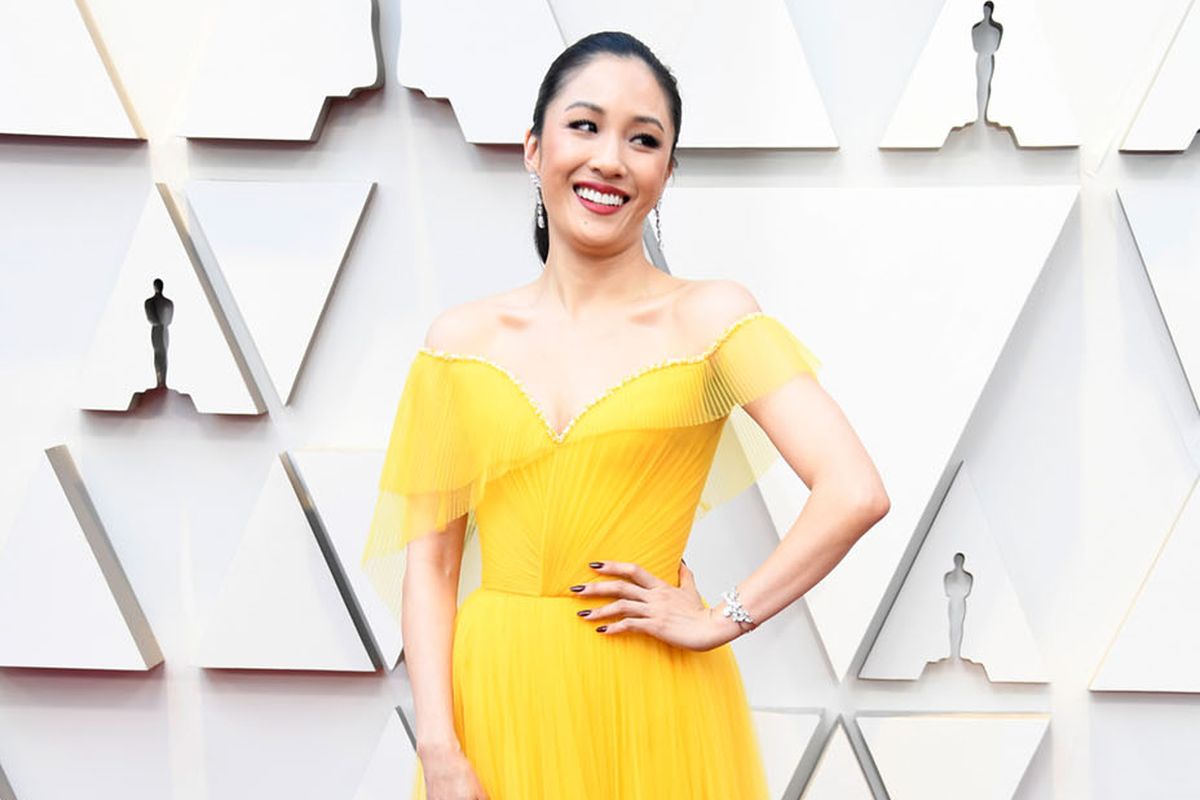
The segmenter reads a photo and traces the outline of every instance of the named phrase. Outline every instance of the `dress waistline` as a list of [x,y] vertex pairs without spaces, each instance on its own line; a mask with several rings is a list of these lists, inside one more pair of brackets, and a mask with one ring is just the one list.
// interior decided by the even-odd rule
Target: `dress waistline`
[[565,600],[596,599],[592,597],[588,597],[569,592],[561,594],[545,594],[533,592],[527,592],[512,588],[484,585],[480,585],[475,591],[487,592],[519,597],[533,598],[547,600]]

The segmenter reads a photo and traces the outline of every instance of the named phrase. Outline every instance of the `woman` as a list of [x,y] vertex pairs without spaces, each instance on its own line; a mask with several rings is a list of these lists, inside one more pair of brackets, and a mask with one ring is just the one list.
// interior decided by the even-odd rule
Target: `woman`
[[[536,183],[535,240],[545,268],[531,284],[445,311],[432,323],[412,363],[392,431],[364,565],[402,619],[406,662],[415,698],[418,771],[414,796],[433,800],[567,798],[766,798],[765,777],[740,674],[728,642],[767,620],[820,581],[890,506],[879,476],[842,412],[815,379],[818,359],[734,280],[683,280],[656,269],[643,255],[642,229],[674,169],[682,106],[673,76],[638,39],[606,31],[578,40],[552,63],[540,90],[524,149],[525,166]],[[707,606],[681,557],[695,516],[749,484],[765,463],[742,456],[726,421],[740,407],[812,490],[801,516],[773,554],[713,607]],[[457,607],[456,592],[465,536],[477,530],[483,558],[483,583]]]

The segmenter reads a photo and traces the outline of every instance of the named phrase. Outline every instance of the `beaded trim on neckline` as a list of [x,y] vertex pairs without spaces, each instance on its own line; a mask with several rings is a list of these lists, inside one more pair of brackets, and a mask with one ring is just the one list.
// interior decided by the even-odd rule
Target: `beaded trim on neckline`
[[507,379],[520,393],[540,421],[545,432],[555,444],[561,444],[576,425],[592,408],[630,383],[652,372],[673,366],[701,363],[709,359],[736,330],[749,321],[760,318],[775,319],[764,311],[756,310],[742,316],[724,328],[702,352],[691,356],[673,357],[642,366],[609,386],[591,399],[567,421],[566,425],[560,430],[555,429],[541,404],[528,390],[522,380],[511,371],[498,363],[484,356],[451,352],[423,346],[418,347],[418,353],[450,362],[458,361],[480,363],[493,368]]

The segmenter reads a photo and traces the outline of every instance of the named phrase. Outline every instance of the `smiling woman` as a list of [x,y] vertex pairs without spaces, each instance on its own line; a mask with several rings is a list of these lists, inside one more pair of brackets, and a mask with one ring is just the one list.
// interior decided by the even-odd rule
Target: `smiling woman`
[[[549,68],[535,103],[532,126],[526,137],[526,167],[539,178],[536,184],[545,209],[546,225],[534,227],[535,242],[542,262],[548,259],[552,228],[564,212],[565,186],[579,199],[579,205],[594,214],[613,215],[616,209],[637,225],[637,233],[650,208],[657,208],[661,193],[676,164],[675,149],[682,121],[682,103],[675,78],[644,44],[627,34],[604,32],[581,39],[561,54]],[[623,186],[591,177],[565,183],[556,182],[571,160],[593,151],[597,144],[609,149],[599,154],[600,159],[621,159],[629,169]],[[543,142],[549,146],[554,139],[554,160],[544,158]],[[597,61],[610,62],[601,70],[584,69]],[[563,88],[569,82],[572,94],[566,97]]]
[[[845,419],[815,378],[820,360],[742,286],[731,280],[686,280],[660,271],[645,258],[641,233],[673,170],[682,109],[674,78],[643,44],[627,34],[604,31],[569,46],[548,69],[525,140],[524,163],[538,188],[534,238],[545,268],[533,283],[448,309],[436,318],[411,363],[389,441],[363,567],[401,622],[414,698],[418,765],[413,797],[506,800],[533,798],[691,798],[766,800],[765,771],[739,668],[728,642],[768,620],[824,576],[887,508],[877,473]],[[813,490],[803,517],[762,567],[711,607],[682,559],[695,518],[751,483],[780,453]],[[464,543],[471,532],[479,536],[483,581],[459,606],[456,599]]]

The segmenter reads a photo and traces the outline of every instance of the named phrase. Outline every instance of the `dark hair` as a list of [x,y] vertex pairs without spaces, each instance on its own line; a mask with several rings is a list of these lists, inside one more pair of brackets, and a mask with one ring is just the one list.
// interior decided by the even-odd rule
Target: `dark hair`
[[[667,99],[674,129],[674,137],[671,147],[671,165],[676,166],[675,150],[681,125],[682,103],[675,78],[668,69],[643,42],[630,34],[618,31],[603,31],[590,34],[571,44],[552,62],[540,86],[533,113],[532,134],[540,138],[542,134],[545,112],[547,106],[574,71],[583,67],[598,55],[607,54],[642,59],[654,74]],[[539,228],[534,218],[534,240],[541,260],[545,264],[549,251],[549,217],[543,209],[547,227]]]

